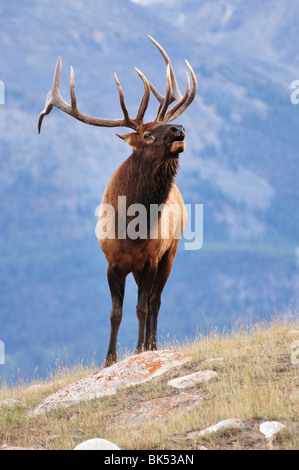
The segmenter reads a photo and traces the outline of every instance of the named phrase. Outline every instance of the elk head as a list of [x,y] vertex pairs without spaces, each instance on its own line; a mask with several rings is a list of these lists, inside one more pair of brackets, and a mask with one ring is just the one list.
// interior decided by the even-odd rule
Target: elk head
[[[197,86],[196,76],[190,64],[186,61],[187,66],[192,78],[193,85],[190,92],[190,80],[188,72],[186,70],[187,81],[185,94],[183,96],[178,87],[176,79],[171,62],[167,54],[161,45],[150,36],[148,35],[149,38],[155,45],[161,53],[167,65],[166,78],[166,91],[165,96],[160,95],[154,87],[147,79],[142,72],[135,67],[136,71],[143,82],[144,88],[144,93],[139,106],[137,114],[135,118],[130,117],[126,107],[122,88],[116,74],[115,79],[117,86],[123,115],[123,119],[101,119],[86,115],[78,110],[74,86],[74,72],[71,66],[70,85],[71,105],[64,101],[59,92],[59,86],[61,71],[62,58],[60,56],[57,62],[52,87],[47,96],[44,110],[40,113],[38,123],[38,132],[40,133],[43,120],[46,115],[55,107],[83,122],[90,125],[105,127],[127,127],[134,130],[135,132],[123,135],[118,135],[130,145],[135,148],[142,146],[147,147],[153,145],[157,146],[161,140],[162,136],[165,132],[169,134],[169,138],[170,152],[175,154],[184,151],[184,144],[183,140],[184,132],[182,126],[167,126],[167,124],[180,116],[187,108],[195,98]],[[144,116],[149,102],[151,90],[159,103],[158,111],[154,121],[147,124],[143,123]],[[177,102],[172,108],[168,110],[169,106],[175,101]]]
[[142,151],[146,153],[153,150],[157,153],[161,153],[158,150],[162,149],[166,155],[173,156],[184,151],[185,147],[184,139],[185,137],[185,131],[182,125],[168,125],[158,121],[140,126],[136,132],[125,134],[117,134],[117,136],[121,138],[137,152]]

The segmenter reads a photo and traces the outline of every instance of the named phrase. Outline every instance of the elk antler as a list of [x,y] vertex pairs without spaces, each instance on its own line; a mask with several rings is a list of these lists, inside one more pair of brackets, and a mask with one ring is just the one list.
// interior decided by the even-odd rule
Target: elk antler
[[120,102],[124,117],[123,119],[102,119],[89,116],[80,112],[77,107],[74,85],[74,72],[71,66],[70,83],[71,106],[64,101],[60,94],[59,87],[61,72],[62,57],[59,57],[56,66],[54,75],[52,88],[49,92],[46,99],[44,110],[40,113],[38,121],[38,132],[40,133],[43,120],[46,115],[49,114],[54,106],[66,113],[87,124],[102,127],[128,127],[137,130],[140,125],[142,125],[145,112],[147,108],[150,96],[150,85],[145,76],[136,67],[135,69],[142,80],[144,85],[144,94],[141,101],[136,118],[132,119],[129,115],[125,104],[123,92],[116,74],[115,75],[115,79],[118,89]]
[[[197,87],[197,80],[193,69],[187,60],[185,60],[186,63],[191,75],[193,84],[192,89],[190,94],[190,79],[187,71],[186,70],[187,80],[186,90],[183,97],[178,87],[177,82],[171,62],[168,55],[162,46],[153,38],[149,35],[147,35],[161,53],[167,65],[166,82],[167,84],[165,97],[161,96],[150,82],[150,87],[152,92],[159,102],[160,104],[157,115],[155,120],[161,121],[165,123],[172,121],[181,115],[193,101],[196,95]],[[175,100],[178,102],[166,113],[169,106]]]
[[[144,91],[135,120],[130,117],[125,104],[123,90],[115,73],[115,79],[119,94],[120,103],[124,117],[123,119],[103,119],[97,118],[83,114],[78,109],[74,86],[74,72],[72,66],[70,76],[70,86],[71,104],[69,105],[60,95],[59,87],[62,64],[62,56],[58,59],[55,70],[52,88],[49,92],[46,99],[45,107],[39,116],[38,123],[38,132],[40,133],[43,120],[46,115],[55,107],[83,122],[91,125],[103,127],[127,127],[136,130],[143,124],[143,120],[150,98],[150,92],[151,90],[160,103],[157,116],[155,121],[161,121],[165,123],[172,121],[182,114],[195,98],[197,86],[195,74],[190,64],[186,61],[186,63],[192,77],[193,87],[190,93],[190,81],[188,73],[186,71],[187,79],[186,91],[183,97],[180,93],[172,66],[169,58],[167,54],[160,44],[148,35],[148,36],[160,51],[167,65],[167,69],[166,80],[167,84],[165,97],[161,96],[140,70],[135,67],[136,72],[142,80],[144,85]],[[169,105],[175,100],[178,102],[167,112]]]

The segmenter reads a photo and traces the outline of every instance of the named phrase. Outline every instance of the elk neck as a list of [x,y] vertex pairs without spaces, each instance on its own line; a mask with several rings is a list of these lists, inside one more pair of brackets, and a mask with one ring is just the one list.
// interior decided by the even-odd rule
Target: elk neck
[[130,158],[131,174],[132,183],[130,188],[128,204],[138,203],[143,205],[148,209],[151,204],[162,204],[166,202],[172,185],[179,168],[179,157],[169,153],[161,155],[162,151],[153,155],[153,152],[147,152],[145,148],[142,153],[134,151]]

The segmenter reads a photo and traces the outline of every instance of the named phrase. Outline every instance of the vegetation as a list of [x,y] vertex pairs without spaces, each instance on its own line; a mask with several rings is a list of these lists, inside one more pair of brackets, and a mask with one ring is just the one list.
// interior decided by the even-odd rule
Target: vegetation
[[[106,438],[124,449],[199,449],[204,447],[208,449],[264,449],[268,448],[293,450],[299,448],[299,365],[291,359],[292,345],[299,337],[299,323],[274,320],[269,324],[258,324],[246,329],[237,327],[229,335],[214,330],[206,336],[198,336],[192,343],[186,340],[184,344],[163,345],[163,347],[175,349],[191,355],[192,361],[182,367],[180,374],[193,372],[200,369],[206,369],[207,365],[201,363],[204,359],[222,357],[223,361],[212,362],[207,366],[217,372],[217,379],[192,387],[192,393],[200,395],[203,399],[196,407],[186,412],[169,414],[166,419],[161,419],[135,424],[128,422],[120,425],[119,416],[138,402],[179,393],[167,385],[168,380],[178,375],[177,368],[147,383],[119,391],[116,395],[78,404],[70,408],[57,410],[45,415],[31,416],[28,412],[50,394],[66,385],[94,372],[94,369],[79,365],[71,370],[65,367],[57,370],[49,381],[29,384],[21,383],[12,388],[5,384],[0,391],[0,400],[11,398],[22,401],[26,406],[12,407],[0,406],[0,448],[21,447],[40,449],[73,449],[79,442],[96,437]],[[206,438],[189,437],[189,433],[204,429],[225,418],[239,418],[245,423],[243,429],[214,434]],[[259,432],[259,423],[274,419],[287,426],[270,442]]]

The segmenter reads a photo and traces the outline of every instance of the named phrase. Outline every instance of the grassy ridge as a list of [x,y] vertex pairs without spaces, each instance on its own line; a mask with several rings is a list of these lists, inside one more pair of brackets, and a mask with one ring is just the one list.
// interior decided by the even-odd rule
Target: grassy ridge
[[[14,398],[23,402],[25,406],[12,408],[0,407],[0,449],[14,446],[47,449],[73,449],[79,442],[96,437],[107,438],[123,449],[199,449],[203,446],[209,449],[267,449],[267,441],[258,429],[258,423],[275,419],[287,427],[277,435],[272,444],[273,449],[299,449],[299,365],[291,361],[292,345],[299,337],[299,319],[293,323],[274,320],[268,325],[255,325],[247,330],[237,328],[229,335],[213,331],[207,336],[200,336],[190,343],[162,346],[179,350],[190,355],[193,359],[179,371],[174,370],[152,381],[132,388],[121,390],[114,396],[102,398],[50,413],[44,416],[30,417],[27,412],[50,394],[66,385],[94,372],[91,368],[86,368],[81,365],[71,370],[65,368],[56,372],[50,381],[37,384],[20,384],[14,388],[4,385],[0,391],[0,400]],[[118,416],[142,401],[178,393],[167,385],[168,379],[187,373],[206,368],[214,369],[218,375],[216,380],[195,386],[187,392],[202,395],[203,401],[190,411],[170,414],[167,419],[153,420],[150,426],[145,422],[134,426],[130,423],[119,425]],[[191,431],[201,430],[221,420],[232,417],[242,419],[244,423],[243,430],[226,432],[199,439],[188,437]],[[201,364],[202,359],[221,357],[225,360],[208,364]]]

